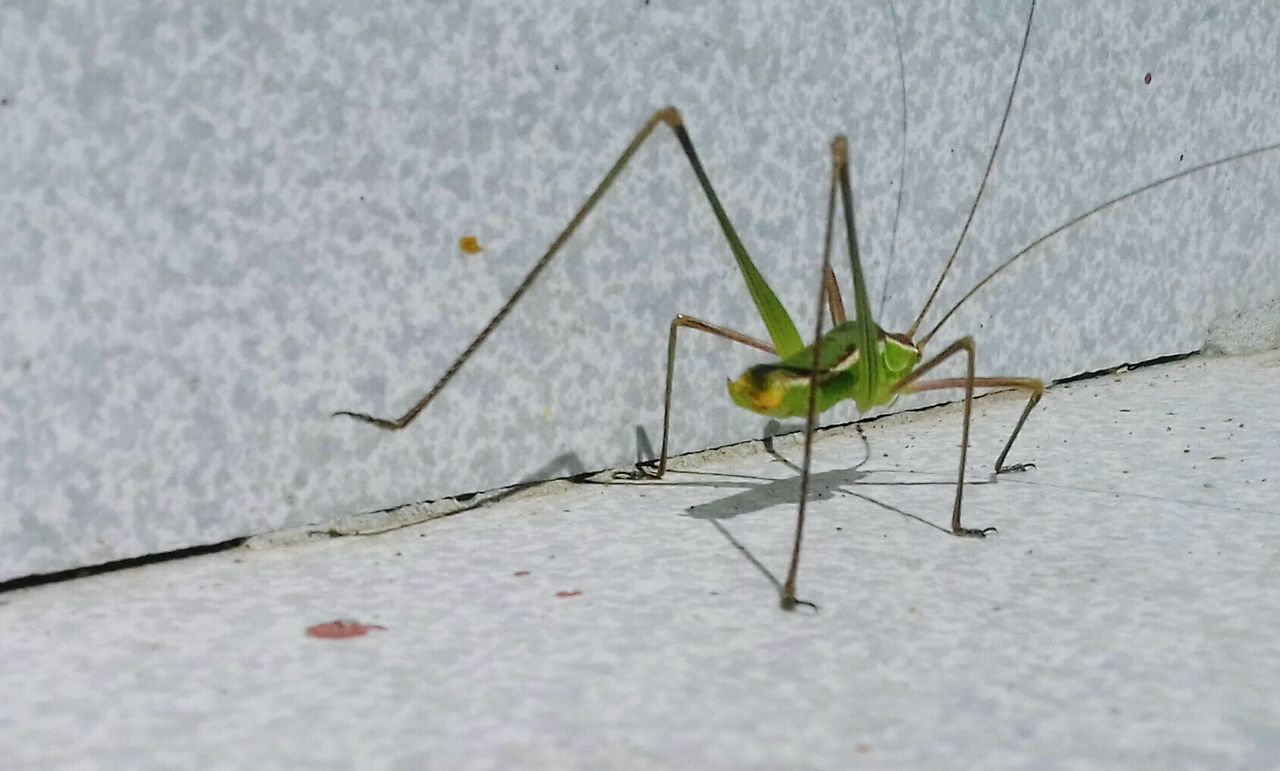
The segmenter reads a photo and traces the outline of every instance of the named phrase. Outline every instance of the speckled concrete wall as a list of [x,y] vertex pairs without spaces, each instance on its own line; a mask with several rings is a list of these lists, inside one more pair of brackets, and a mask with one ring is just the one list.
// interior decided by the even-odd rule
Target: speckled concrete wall
[[[854,2],[362,3],[22,2],[0,6],[0,580],[200,543],[541,476],[625,462],[659,441],[665,325],[679,311],[762,335],[737,272],[673,139],[662,131],[503,327],[418,423],[395,435],[328,415],[339,408],[397,414],[419,396],[498,307],[648,114],[666,103],[678,104],[749,250],[802,324],[810,324],[830,135],[846,131],[852,140],[864,261],[887,328],[903,329],[916,313],[959,230],[996,132],[1028,15],[1026,2]],[[941,307],[1002,259],[1090,205],[1178,170],[1280,139],[1280,7],[1273,2],[1040,2],[1002,151]],[[1280,294],[1280,151],[1214,169],[1140,196],[1052,240],[974,299],[937,338],[976,335],[981,370],[1053,377],[1197,347],[1212,317]],[[759,357],[693,334],[682,344],[673,445],[683,451],[760,435],[762,422],[728,403],[722,380]],[[464,235],[480,240],[478,255],[457,248]]]

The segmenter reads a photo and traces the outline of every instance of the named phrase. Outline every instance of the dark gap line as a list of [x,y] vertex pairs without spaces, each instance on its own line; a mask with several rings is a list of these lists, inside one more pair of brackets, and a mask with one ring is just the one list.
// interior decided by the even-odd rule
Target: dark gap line
[[1184,360],[1199,353],[1199,349],[1188,352],[1163,355],[1137,363],[1127,363],[1105,368],[1083,372],[1052,381],[1052,385],[1056,385],[1087,380],[1113,373],[1122,368],[1133,370],[1151,366]]
[[0,594],[23,589],[82,578],[198,556],[216,553],[236,548],[246,541],[248,537],[239,537],[220,542],[195,546],[110,561],[94,565],[74,568],[47,573],[29,575],[0,582]]

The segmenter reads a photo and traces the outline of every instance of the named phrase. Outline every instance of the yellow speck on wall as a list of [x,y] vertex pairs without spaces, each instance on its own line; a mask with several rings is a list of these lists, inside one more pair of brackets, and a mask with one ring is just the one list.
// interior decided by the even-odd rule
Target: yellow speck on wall
[[483,251],[482,247],[476,237],[468,235],[461,238],[459,242],[459,247],[461,251],[467,254],[477,254]]

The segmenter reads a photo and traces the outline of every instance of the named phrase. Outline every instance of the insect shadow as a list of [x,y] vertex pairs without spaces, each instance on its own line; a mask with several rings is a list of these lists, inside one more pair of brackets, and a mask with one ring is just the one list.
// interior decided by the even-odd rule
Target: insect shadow
[[[704,471],[671,471],[683,478],[695,477],[689,481],[664,481],[657,486],[692,486],[712,488],[735,489],[739,491],[717,500],[689,507],[682,515],[693,519],[724,520],[764,510],[776,505],[795,502],[798,494],[802,467],[782,454],[775,445],[774,438],[794,432],[775,420],[770,420],[765,425],[761,439],[765,451],[778,462],[795,472],[795,477],[778,478]],[[864,469],[870,458],[870,444],[860,425],[854,423],[854,429],[862,445],[861,459],[851,466],[810,474],[811,488],[807,497],[808,501],[828,500],[838,495],[860,498],[881,508],[949,534],[949,530],[923,517],[866,494],[848,488],[852,483],[878,486],[950,486],[951,480],[894,481],[873,482],[876,473],[915,474],[922,472],[899,469]],[[651,449],[643,428],[636,426],[637,454],[642,457]],[[617,482],[595,479],[582,479],[591,484],[612,484]],[[994,474],[991,479],[974,481],[969,484],[980,485],[994,483]]]
[[[777,421],[770,420],[765,426],[761,440],[766,452],[778,462],[795,472],[796,476],[780,479],[756,476],[713,472],[671,470],[674,475],[699,477],[698,481],[658,483],[662,485],[694,485],[715,488],[735,488],[739,491],[717,500],[689,507],[681,516],[708,521],[737,552],[780,592],[783,587],[782,581],[744,544],[724,524],[725,520],[795,502],[803,468],[780,452],[774,442],[774,437],[790,433]],[[862,446],[861,458],[850,467],[811,473],[807,498],[809,502],[831,499],[838,495],[860,499],[885,511],[927,526],[949,536],[949,530],[923,517],[868,494],[851,489],[850,485],[871,484],[878,486],[950,486],[951,480],[870,482],[880,470],[864,468],[870,459],[870,443],[859,424],[854,427]],[[993,474],[990,480],[969,482],[971,484],[989,484],[995,481]],[[895,475],[916,472],[893,469]],[[643,429],[637,427],[638,440],[643,434]]]

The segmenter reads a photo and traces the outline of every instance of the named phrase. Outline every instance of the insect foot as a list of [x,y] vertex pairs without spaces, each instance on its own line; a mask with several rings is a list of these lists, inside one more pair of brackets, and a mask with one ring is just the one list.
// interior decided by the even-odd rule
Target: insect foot
[[1020,463],[997,467],[996,474],[1020,472],[1037,468],[1036,464],[1031,462]]
[[386,430],[396,431],[404,427],[408,423],[402,423],[398,421],[393,421],[366,414],[347,411],[339,411],[331,414],[331,417],[335,417],[344,416],[379,427]]
[[613,472],[612,477],[615,480],[634,481],[657,480],[662,478],[662,473],[656,469],[652,470],[646,468],[638,463],[633,470],[619,470]]
[[806,606],[813,609],[815,613],[820,611],[818,604],[798,599],[794,597],[783,594],[780,599],[780,606],[783,610],[790,611],[794,611],[797,606]]
[[965,528],[961,527],[951,530],[952,534],[959,537],[985,538],[988,533],[998,533],[996,527],[978,528]]

